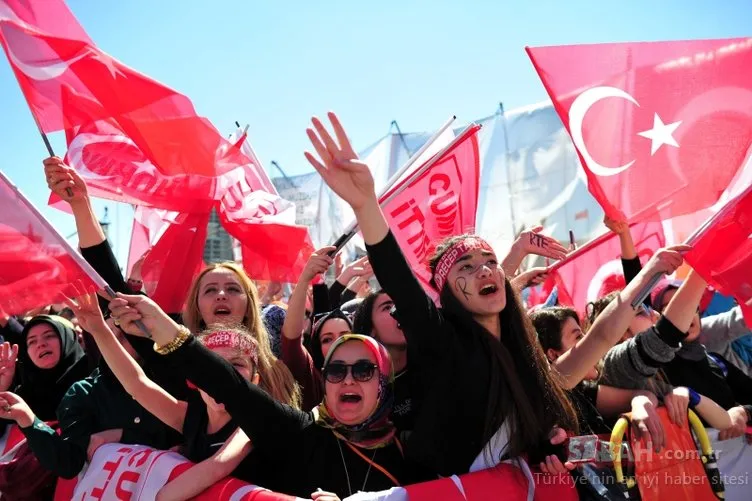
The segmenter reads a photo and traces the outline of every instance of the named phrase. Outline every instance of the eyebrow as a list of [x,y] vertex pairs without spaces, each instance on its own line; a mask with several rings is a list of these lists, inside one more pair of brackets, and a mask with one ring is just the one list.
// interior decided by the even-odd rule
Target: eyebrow
[[471,258],[470,254],[465,254],[465,255],[457,259],[457,263],[465,261],[472,259]]
[[36,339],[45,335],[46,334],[51,333],[56,334],[55,330],[54,329],[50,327],[50,328],[44,331],[38,332],[40,333],[31,334],[27,335],[27,343],[29,339]]

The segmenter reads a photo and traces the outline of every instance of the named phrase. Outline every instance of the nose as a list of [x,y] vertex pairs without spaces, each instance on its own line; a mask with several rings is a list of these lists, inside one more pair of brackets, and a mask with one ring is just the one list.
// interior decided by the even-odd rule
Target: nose
[[220,289],[217,294],[216,298],[225,300],[226,298],[226,294],[224,290],[225,289]]
[[490,275],[491,273],[491,268],[486,264],[484,264],[479,267],[478,271],[478,275],[481,277],[485,277]]
[[344,381],[343,379],[343,384],[350,385],[354,385],[355,381],[352,375],[352,370],[348,370],[346,374]]

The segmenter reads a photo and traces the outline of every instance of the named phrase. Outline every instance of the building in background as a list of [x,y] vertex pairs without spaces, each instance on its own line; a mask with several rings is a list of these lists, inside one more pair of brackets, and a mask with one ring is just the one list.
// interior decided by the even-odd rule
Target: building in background
[[215,209],[212,209],[208,225],[206,242],[204,248],[204,263],[211,264],[224,261],[234,261],[233,240],[220,223],[219,217]]

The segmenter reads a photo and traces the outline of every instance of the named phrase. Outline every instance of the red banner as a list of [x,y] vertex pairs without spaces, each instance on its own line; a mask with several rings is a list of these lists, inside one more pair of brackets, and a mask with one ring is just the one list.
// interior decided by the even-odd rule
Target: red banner
[[[390,227],[415,274],[429,294],[436,298],[436,292],[430,284],[431,275],[426,261],[432,248],[446,237],[475,231],[480,171],[480,163],[477,134],[481,126],[474,125],[458,136],[440,157],[427,160],[433,164],[417,178],[409,178],[399,183],[381,197],[383,210]],[[383,202],[395,195],[387,204]]]

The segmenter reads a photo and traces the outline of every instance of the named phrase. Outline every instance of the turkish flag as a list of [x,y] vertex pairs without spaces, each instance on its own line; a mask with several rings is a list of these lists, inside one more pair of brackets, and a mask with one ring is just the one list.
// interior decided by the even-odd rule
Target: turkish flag
[[[621,260],[621,249],[619,239],[616,234],[609,232],[584,245],[567,256],[567,258],[552,265],[551,270],[556,282],[560,304],[573,307],[580,313],[585,311],[587,303],[595,300],[615,290],[619,290],[626,285]],[[643,263],[659,249],[665,246],[665,238],[661,222],[635,223],[629,227],[640,258]]]
[[[141,167],[129,170],[143,185],[153,188],[154,180],[148,181],[143,177],[168,176],[202,176],[210,178],[229,172],[251,161],[217,132],[208,120],[197,115],[189,98],[124,65],[96,47],[80,28],[62,0],[49,0],[28,7],[25,2],[0,0],[0,40],[32,112],[45,132],[70,129],[69,143],[79,134],[86,134],[85,138],[79,138],[79,149],[91,143],[113,144],[113,134],[129,140],[143,158],[136,160]],[[87,164],[88,171],[125,182],[129,178],[119,158],[110,163],[104,162]],[[40,12],[49,9],[61,15],[58,23],[47,22],[47,15]],[[67,20],[71,21],[76,29],[65,27]],[[177,193],[176,186],[169,186],[173,194]]]
[[22,315],[35,308],[61,302],[64,296],[73,297],[77,294],[72,286],[80,282],[86,287],[93,286],[101,290],[107,285],[91,267],[43,217],[24,196],[15,189],[7,178],[0,171],[0,307],[7,315]]
[[[127,134],[122,125],[126,121],[117,117],[94,120],[102,106],[93,100],[64,89],[63,110],[66,116],[84,124],[65,130],[68,149],[64,161],[76,170],[85,181],[90,195],[126,203],[184,212],[204,212],[210,210],[223,188],[218,177],[177,172],[165,173],[146,155],[144,148],[158,143],[164,147],[180,145],[172,159],[167,159],[165,165],[178,168],[182,161],[183,152],[190,154],[193,148],[189,145],[185,148],[168,135],[158,131],[154,135],[142,134]],[[237,167],[232,171],[237,176],[242,175],[243,165],[251,161],[240,152],[240,145],[229,143],[223,158],[237,157]],[[53,194],[49,205],[55,205],[61,200]],[[132,133],[136,122],[130,121]],[[164,125],[166,132],[170,126],[167,121]]]
[[630,221],[667,219],[708,207],[715,203],[736,173],[752,140],[752,38],[737,39],[607,44],[527,48],[530,57],[576,147],[588,180],[588,188],[607,213],[614,218],[621,209]]
[[735,296],[742,309],[746,323],[752,328],[752,184],[748,184],[742,192],[727,202],[725,206],[708,220],[688,242],[693,249],[685,255],[686,261],[713,287],[722,294]]
[[480,161],[477,134],[481,127],[473,124],[451,142],[443,153],[435,155],[414,172],[431,162],[431,166],[417,177],[410,176],[398,183],[380,198],[382,209],[392,231],[415,274],[429,295],[437,299],[436,291],[430,284],[431,274],[426,261],[431,248],[447,237],[475,231],[480,171]]

